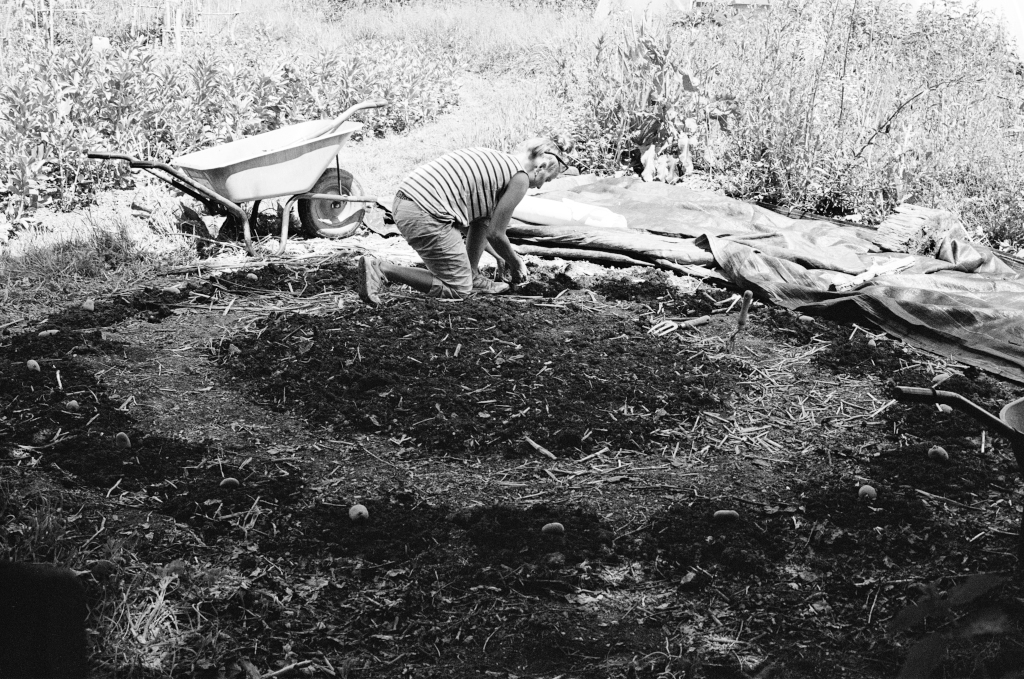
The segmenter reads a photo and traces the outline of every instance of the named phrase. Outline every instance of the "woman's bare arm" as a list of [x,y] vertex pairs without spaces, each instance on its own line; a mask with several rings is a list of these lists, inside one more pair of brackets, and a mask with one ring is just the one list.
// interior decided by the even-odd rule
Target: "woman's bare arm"
[[526,173],[520,172],[513,177],[497,204],[491,217],[489,227],[487,231],[487,241],[511,269],[513,283],[520,283],[525,280],[527,273],[525,265],[508,240],[506,233],[513,212],[526,194],[529,187],[529,179]]

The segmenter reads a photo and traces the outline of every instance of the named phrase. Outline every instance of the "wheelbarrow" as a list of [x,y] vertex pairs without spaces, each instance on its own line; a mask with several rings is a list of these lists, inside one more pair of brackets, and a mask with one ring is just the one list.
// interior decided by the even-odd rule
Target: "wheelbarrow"
[[[347,120],[358,111],[388,105],[386,100],[378,99],[355,104],[335,119],[303,122],[175,158],[169,163],[146,161],[124,154],[89,150],[87,158],[125,160],[133,168],[144,170],[201,202],[211,214],[224,215],[243,228],[247,252],[253,256],[252,234],[261,200],[290,196],[282,212],[279,255],[285,251],[290,226],[292,207],[297,201],[300,224],[308,234],[334,238],[343,238],[354,234],[362,224],[366,203],[377,203],[376,198],[357,195],[359,187],[353,176],[339,166],[338,155],[341,148],[353,133],[361,129],[363,124]],[[248,216],[240,204],[251,201],[252,205]]]
[[[896,396],[899,401],[941,404],[945,404],[962,411],[984,424],[1008,439],[1017,462],[1019,473],[1024,474],[1024,398],[1020,398],[1005,405],[1001,410],[998,417],[959,394],[954,392],[937,390],[932,388],[924,388],[896,386]],[[1024,515],[1018,537],[1018,568],[1024,569]]]

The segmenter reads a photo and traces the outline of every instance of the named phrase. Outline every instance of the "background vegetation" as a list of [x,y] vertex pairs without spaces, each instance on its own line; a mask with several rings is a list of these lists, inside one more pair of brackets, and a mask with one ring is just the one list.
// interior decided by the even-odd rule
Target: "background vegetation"
[[[533,81],[528,96],[493,107],[484,126],[462,141],[508,147],[536,128],[569,128],[578,138],[581,162],[595,171],[618,171],[620,152],[656,137],[662,142],[690,141],[697,169],[712,173],[733,196],[877,222],[903,200],[951,209],[997,246],[1022,248],[1022,67],[987,17],[972,11],[903,15],[881,0],[781,0],[764,12],[706,9],[668,23],[595,25],[587,2],[342,2],[322,0],[248,3],[233,36],[187,32],[181,53],[160,44],[159,16],[132,25],[130,0],[104,0],[88,15],[58,14],[51,45],[47,16],[27,0],[16,0],[0,11],[0,188],[10,218],[37,193],[67,208],[78,204],[115,166],[84,160],[83,150],[97,145],[160,160],[299,120],[335,115],[358,100],[381,95],[394,102],[390,110],[368,117],[368,131],[375,135],[401,133],[432,120],[458,102],[457,74],[479,72],[492,79]],[[93,35],[109,37],[110,50],[93,50]]]

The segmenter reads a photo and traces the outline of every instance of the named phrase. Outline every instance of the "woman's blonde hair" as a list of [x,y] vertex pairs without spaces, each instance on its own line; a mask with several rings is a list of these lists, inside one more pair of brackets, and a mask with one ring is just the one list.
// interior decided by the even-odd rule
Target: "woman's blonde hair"
[[552,153],[561,156],[572,151],[574,147],[574,143],[567,134],[560,132],[556,132],[546,136],[540,136],[529,139],[523,143],[523,149],[532,160],[546,153]]
[[568,135],[557,132],[547,136],[540,136],[529,139],[523,143],[522,148],[531,160],[539,166],[548,169],[558,168],[560,162],[564,162],[564,154],[571,152],[574,145]]

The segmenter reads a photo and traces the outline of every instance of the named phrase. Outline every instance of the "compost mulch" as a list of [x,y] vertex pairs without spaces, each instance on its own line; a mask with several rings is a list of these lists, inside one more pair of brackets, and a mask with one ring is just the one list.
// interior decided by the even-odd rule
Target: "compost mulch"
[[[170,671],[177,676],[252,677],[251,666],[314,676],[413,677],[894,677],[911,647],[928,632],[954,629],[939,617],[897,635],[886,623],[929,590],[942,593],[975,573],[1012,571],[1021,502],[1021,481],[1004,440],[980,437],[981,427],[961,414],[891,401],[890,385],[928,386],[942,370],[951,374],[943,384],[994,411],[1016,391],[1012,386],[921,354],[872,331],[756,305],[747,332],[730,341],[735,325],[735,292],[697,285],[684,292],[663,273],[613,269],[588,278],[545,264],[518,294],[447,303],[395,288],[378,309],[358,303],[353,259],[279,264],[98,300],[96,313],[73,308],[41,320],[30,331],[0,338],[0,434],[5,442],[2,495],[48,478],[54,492],[92,498],[73,526],[85,536],[119,530],[121,543],[85,538],[77,568],[112,559],[122,579],[89,581],[94,602],[142,583],[174,582],[164,595],[183,623],[194,612],[228,641]],[[934,676],[1007,677],[1022,643],[1018,580],[964,603],[958,615],[1003,605],[1011,622],[970,644],[949,632],[950,656]],[[647,331],[660,319],[709,315],[710,324],[657,336]],[[18,511],[10,511],[3,534],[17,542]],[[878,490],[874,501],[858,500],[858,488],[867,482]],[[927,457],[932,445],[947,448],[948,463]],[[369,517],[353,522],[348,509],[358,500]],[[114,673],[98,641],[94,664]],[[115,447],[116,432],[129,434],[131,448]],[[557,521],[565,532],[540,530]],[[121,674],[149,676],[138,666]]]
[[276,316],[254,328],[251,336],[239,336],[224,350],[226,365],[246,381],[257,385],[258,393],[278,408],[294,404],[314,421],[410,439],[409,444],[426,453],[446,455],[497,455],[534,454],[525,437],[556,454],[581,457],[603,448],[642,447],[660,418],[684,418],[703,410],[720,408],[731,399],[737,382],[746,376],[743,367],[729,357],[704,357],[701,352],[688,352],[675,341],[649,336],[635,319],[594,313],[583,301],[548,307],[542,300],[473,299],[455,309],[448,303],[413,301],[397,304],[385,313],[362,308],[343,314],[309,317]]

